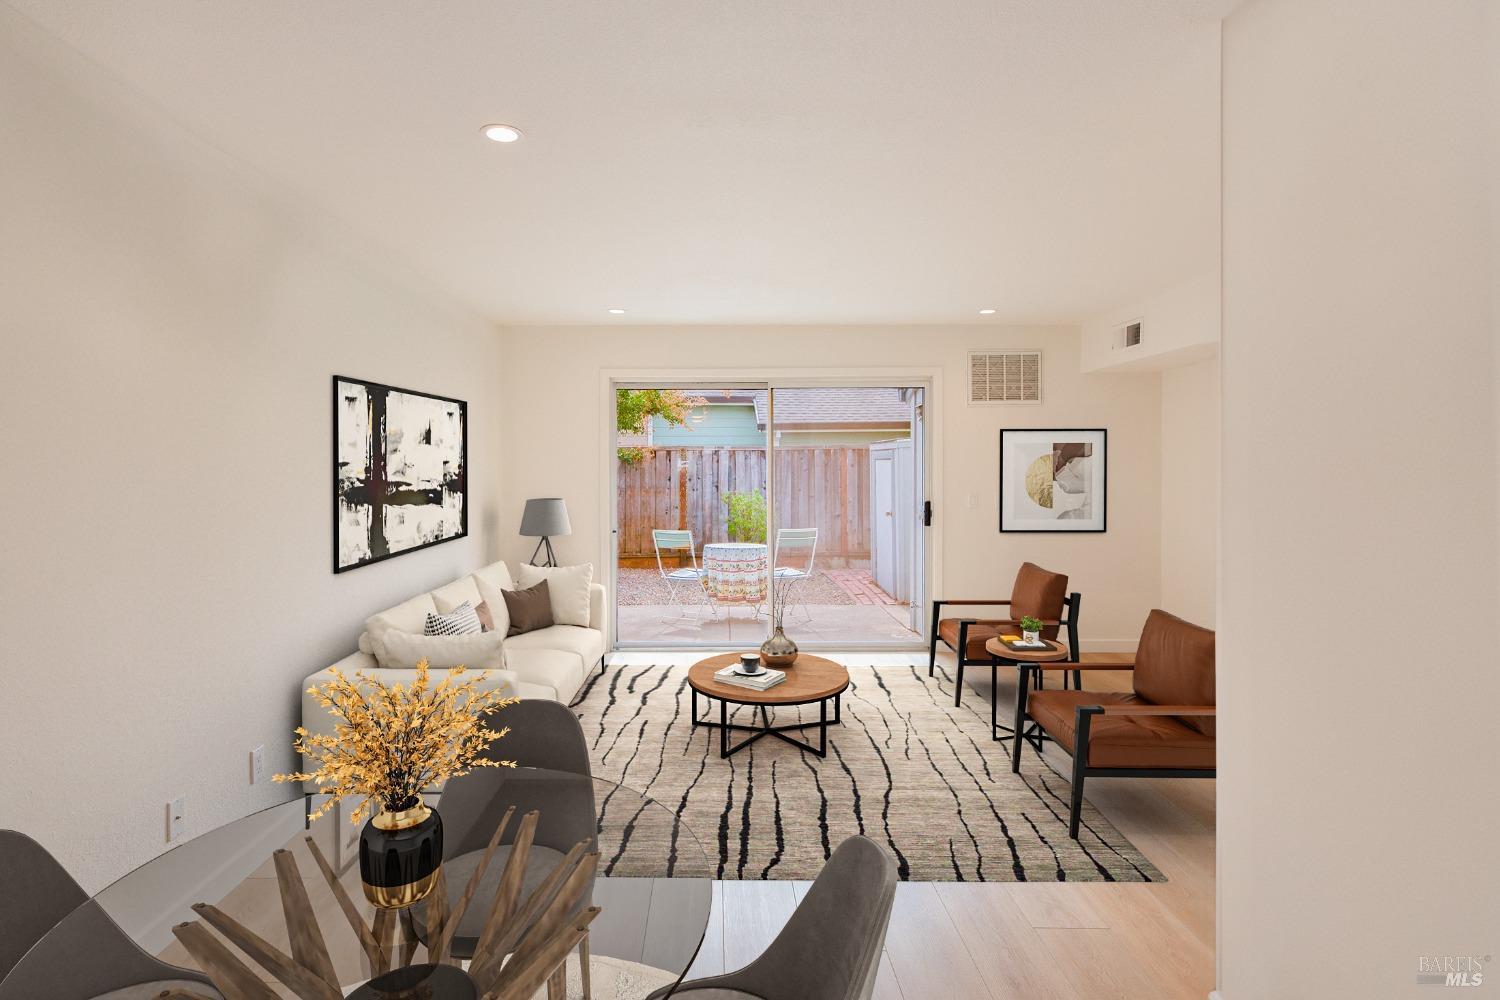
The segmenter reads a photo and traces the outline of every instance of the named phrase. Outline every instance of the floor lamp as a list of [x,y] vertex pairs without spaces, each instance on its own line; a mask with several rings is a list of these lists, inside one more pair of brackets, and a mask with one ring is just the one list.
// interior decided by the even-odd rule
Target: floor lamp
[[[560,498],[535,498],[526,500],[520,531],[521,536],[541,538],[530,560],[531,564],[552,567],[557,565],[554,552],[550,540],[550,536],[564,536],[572,533],[565,502]],[[537,557],[545,548],[546,563],[537,563]]]

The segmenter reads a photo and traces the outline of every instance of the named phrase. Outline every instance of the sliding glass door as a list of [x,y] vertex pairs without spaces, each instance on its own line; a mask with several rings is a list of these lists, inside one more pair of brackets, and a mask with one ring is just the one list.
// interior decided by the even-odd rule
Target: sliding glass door
[[759,645],[771,601],[766,556],[768,476],[767,431],[757,418],[757,401],[765,399],[766,384],[696,384],[616,386],[615,555],[616,640],[623,646]]
[[778,388],[771,390],[773,478],[772,563],[783,628],[799,643],[845,647],[909,646],[923,639],[916,609],[922,599],[922,533],[918,526],[921,435],[917,415],[922,405],[922,389],[894,387],[817,386]]
[[615,634],[621,646],[729,648],[758,646],[777,619],[803,648],[913,648],[921,644],[926,561],[922,525],[925,469],[924,390],[920,386],[777,385],[766,383],[649,383],[616,386],[614,554]]

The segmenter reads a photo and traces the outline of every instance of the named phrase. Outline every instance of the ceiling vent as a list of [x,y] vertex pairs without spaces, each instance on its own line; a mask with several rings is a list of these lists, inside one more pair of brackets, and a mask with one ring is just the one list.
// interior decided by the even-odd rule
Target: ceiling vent
[[1142,323],[1139,319],[1119,326],[1115,331],[1114,345],[1115,349],[1129,348],[1140,345],[1142,338]]
[[969,404],[1041,403],[1041,351],[1032,349],[989,350],[969,352]]

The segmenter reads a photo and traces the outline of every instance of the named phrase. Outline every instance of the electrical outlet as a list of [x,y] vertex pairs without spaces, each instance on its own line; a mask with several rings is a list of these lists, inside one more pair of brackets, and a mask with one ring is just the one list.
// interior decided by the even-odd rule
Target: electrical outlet
[[250,750],[250,784],[255,785],[264,781],[265,777],[264,746],[260,745]]
[[185,828],[185,795],[171,800],[167,805],[167,839],[169,843],[176,841],[183,835]]

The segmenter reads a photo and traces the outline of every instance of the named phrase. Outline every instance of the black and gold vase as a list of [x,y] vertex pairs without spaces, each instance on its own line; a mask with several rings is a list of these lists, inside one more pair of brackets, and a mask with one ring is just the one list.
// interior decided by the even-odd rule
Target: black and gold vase
[[441,820],[437,812],[420,803],[414,807],[399,811],[382,811],[367,822],[361,833],[359,847],[360,874],[366,898],[377,907],[393,910],[408,907],[426,896],[435,883],[443,854],[443,832]]

